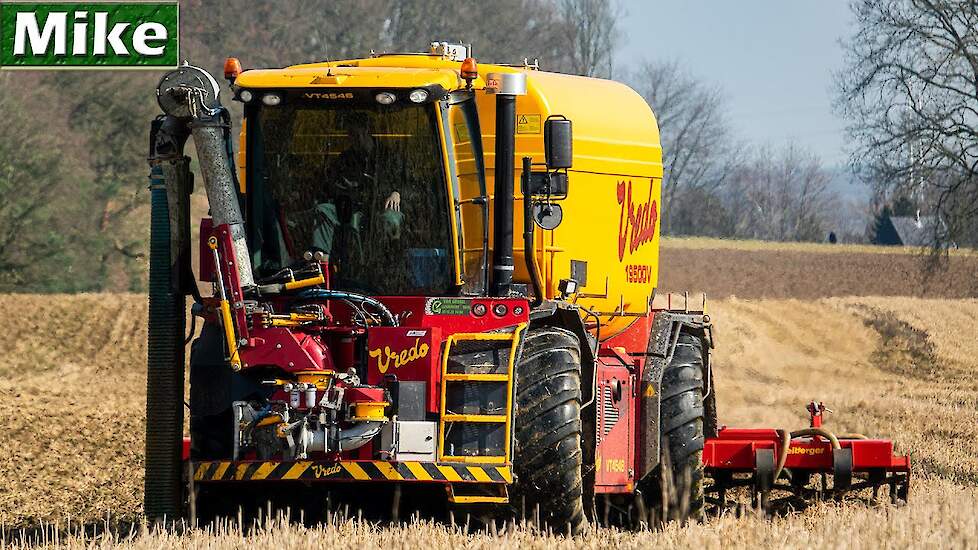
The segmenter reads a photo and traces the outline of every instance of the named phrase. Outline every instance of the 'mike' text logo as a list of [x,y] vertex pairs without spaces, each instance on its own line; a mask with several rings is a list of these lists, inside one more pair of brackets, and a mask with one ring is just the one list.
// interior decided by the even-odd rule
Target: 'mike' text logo
[[24,3],[0,3],[0,66],[8,68],[173,68],[178,63],[178,5],[174,2],[160,3]]
[[633,203],[632,188],[632,183],[630,179],[627,183],[622,181],[617,184],[617,199],[620,206],[620,215],[618,249],[618,255],[621,262],[624,258],[627,247],[629,253],[634,253],[638,248],[654,239],[658,218],[658,209],[657,204],[653,197],[654,181],[649,181],[649,195],[645,203]]

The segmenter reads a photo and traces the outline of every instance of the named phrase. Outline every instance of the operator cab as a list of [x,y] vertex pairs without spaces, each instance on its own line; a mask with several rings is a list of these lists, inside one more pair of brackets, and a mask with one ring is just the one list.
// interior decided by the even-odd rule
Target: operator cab
[[[486,197],[481,139],[473,92],[447,89],[458,82],[458,74],[444,69],[402,69],[383,67],[308,67],[276,71],[247,71],[234,84],[236,99],[244,103],[245,127],[244,212],[256,281],[266,280],[304,263],[310,254],[328,258],[330,287],[378,296],[483,294],[485,287],[485,227],[462,228],[462,208],[484,208],[485,200],[460,201],[461,196]],[[431,55],[460,55],[447,44],[434,43]],[[485,224],[488,212],[464,217],[470,225]],[[303,80],[311,85],[298,87]]]

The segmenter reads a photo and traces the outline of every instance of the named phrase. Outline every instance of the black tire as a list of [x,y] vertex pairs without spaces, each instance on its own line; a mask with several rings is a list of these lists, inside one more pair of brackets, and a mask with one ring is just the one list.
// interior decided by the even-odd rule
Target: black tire
[[516,385],[515,442],[513,461],[517,481],[513,488],[512,502],[517,511],[532,519],[539,513],[540,522],[557,532],[579,533],[588,526],[583,504],[584,486],[582,477],[581,366],[580,344],[574,333],[558,328],[544,327],[530,330],[524,340],[522,356],[516,366],[515,381]]
[[702,453],[704,445],[704,369],[703,342],[698,336],[681,332],[671,361],[663,373],[660,411],[662,431],[660,448],[663,454],[663,461],[659,468],[669,468],[667,473],[660,472],[659,479],[664,479],[671,485],[670,500],[666,517],[682,521],[702,519],[704,505],[704,466],[702,462]]

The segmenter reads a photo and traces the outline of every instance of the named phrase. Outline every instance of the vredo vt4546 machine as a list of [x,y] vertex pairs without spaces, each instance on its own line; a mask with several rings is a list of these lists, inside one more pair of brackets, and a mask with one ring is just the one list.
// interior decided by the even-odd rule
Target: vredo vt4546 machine
[[[722,505],[727,488],[746,485],[766,504],[772,489],[808,493],[811,480],[834,474],[829,491],[888,485],[894,497],[906,498],[910,464],[887,441],[835,436],[820,426],[822,407],[812,403],[813,427],[797,432],[719,428],[710,355],[713,333],[701,299],[657,293],[661,166],[660,136],[652,110],[638,94],[618,82],[543,72],[528,65],[477,65],[465,46],[435,42],[429,52],[244,71],[233,57],[224,68],[232,97],[243,105],[239,149],[234,155],[231,116],[219,100],[219,84],[206,71],[187,65],[163,76],[156,94],[163,113],[152,124],[150,157],[152,206],[145,510],[152,519],[180,516],[186,506],[208,506],[235,491],[258,495],[301,488],[313,491],[422,488],[432,501],[532,515],[557,529],[578,532],[594,519],[661,513],[677,495],[670,517],[699,517],[710,500]],[[200,223],[198,279],[214,290],[202,298],[191,265],[189,198],[194,182],[183,146],[192,136],[211,214]],[[186,296],[193,296],[192,314],[205,320],[190,357],[190,442],[183,441]]]

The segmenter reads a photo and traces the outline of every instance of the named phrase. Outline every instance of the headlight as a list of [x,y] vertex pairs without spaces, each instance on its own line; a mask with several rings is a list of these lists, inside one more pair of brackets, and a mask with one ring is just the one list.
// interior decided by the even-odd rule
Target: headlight
[[239,99],[243,102],[251,102],[254,97],[253,93],[249,90],[242,90],[239,94]]
[[396,96],[390,92],[381,92],[376,94],[375,98],[377,102],[384,105],[388,105],[392,104],[396,100]]
[[428,90],[422,89],[415,89],[410,92],[408,97],[411,102],[416,103],[422,103],[428,100],[429,94]]
[[271,93],[267,93],[262,98],[262,102],[267,106],[276,106],[281,104],[282,98],[279,94]]

